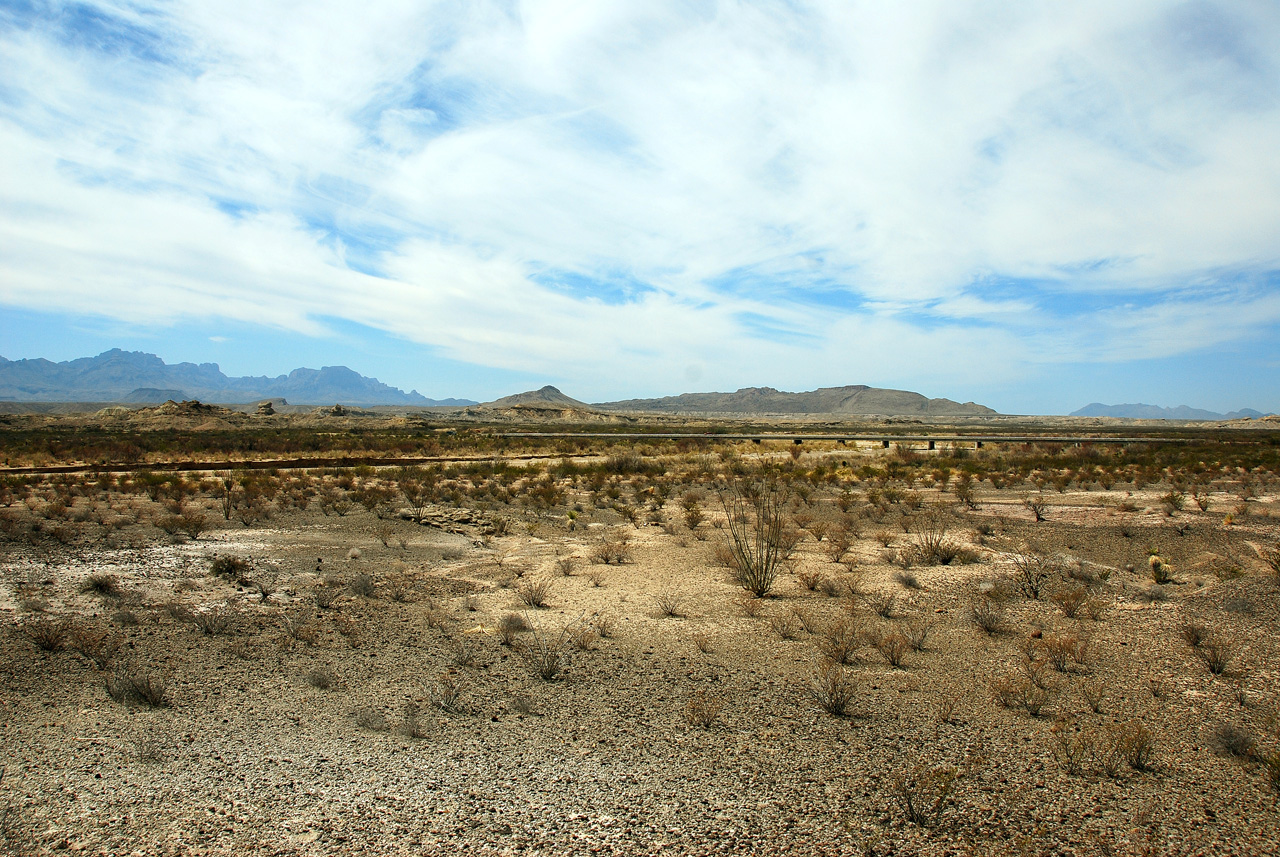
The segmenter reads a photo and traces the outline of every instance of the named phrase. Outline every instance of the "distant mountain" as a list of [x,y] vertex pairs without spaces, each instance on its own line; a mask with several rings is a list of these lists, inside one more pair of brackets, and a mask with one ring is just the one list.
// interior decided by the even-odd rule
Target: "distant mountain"
[[294,404],[401,405],[462,407],[476,402],[459,399],[431,400],[414,391],[407,393],[341,366],[317,369],[300,368],[279,377],[227,377],[215,363],[182,363],[170,365],[154,354],[113,349],[97,356],[55,363],[44,359],[8,360],[0,356],[0,400],[36,402],[108,402],[153,403],[167,400],[198,399],[205,402],[242,403],[272,398],[286,398]]
[[689,393],[661,398],[625,400],[594,405],[598,409],[614,411],[653,411],[669,413],[798,414],[814,414],[950,416],[995,415],[996,411],[972,402],[958,403],[948,399],[931,399],[914,392],[875,388],[862,385],[853,385],[796,393],[783,392],[769,387],[744,388],[732,393]]
[[1254,419],[1264,416],[1261,412],[1247,408],[1223,414],[1194,408],[1184,405],[1173,408],[1138,403],[1133,404],[1106,405],[1094,402],[1070,414],[1070,416],[1097,417],[1112,417],[1134,419],[1205,420],[1209,421],[1243,419]]
[[592,410],[589,405],[565,395],[556,387],[547,385],[538,390],[525,392],[504,397],[485,404],[484,407],[496,409],[515,408],[526,408],[556,410]]

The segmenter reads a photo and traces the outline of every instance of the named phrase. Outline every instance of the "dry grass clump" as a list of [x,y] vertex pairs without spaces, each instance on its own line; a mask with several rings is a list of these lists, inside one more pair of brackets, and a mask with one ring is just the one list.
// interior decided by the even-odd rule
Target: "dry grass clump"
[[699,631],[691,634],[690,639],[698,650],[703,653],[710,653],[714,651],[714,642],[712,636],[705,632]]
[[319,666],[311,669],[305,674],[305,678],[308,684],[318,689],[325,690],[331,689],[337,686],[338,680],[336,673],[329,666]]
[[970,622],[988,636],[995,636],[1003,631],[1005,620],[1005,610],[1003,604],[986,596],[980,595],[973,598],[968,609],[968,617]]
[[138,704],[153,708],[165,708],[172,705],[164,681],[156,674],[137,665],[129,665],[124,671],[108,677],[105,684],[108,695],[114,700],[123,704]]
[[1230,640],[1209,638],[1193,650],[1213,676],[1223,675],[1234,655],[1235,646]]
[[356,724],[363,729],[375,732],[385,732],[390,731],[391,725],[386,716],[381,712],[375,709],[366,707],[356,711],[354,717]]
[[214,556],[211,565],[211,574],[239,583],[247,579],[248,574],[252,567],[251,561],[244,558],[228,555]]
[[61,619],[48,619],[40,618],[25,623],[22,627],[23,634],[28,637],[38,649],[48,652],[55,652],[62,649],[66,641],[69,631],[69,625]]
[[501,644],[513,648],[517,640],[517,634],[530,630],[530,626],[523,616],[513,613],[508,613],[501,618],[497,627]]
[[82,583],[79,590],[82,594],[90,594],[105,598],[119,598],[123,594],[119,579],[116,575],[107,573],[96,573],[88,576]]
[[1061,567],[1058,561],[1035,551],[1030,551],[1025,553],[1015,554],[1012,558],[1015,572],[1014,577],[1014,586],[1019,593],[1028,599],[1039,600],[1056,580],[1061,577]]
[[955,766],[931,766],[922,764],[914,767],[898,776],[893,783],[893,794],[899,807],[907,821],[922,827],[930,827],[937,823],[957,782],[962,774]]
[[461,685],[457,677],[451,673],[444,672],[429,686],[427,697],[432,706],[447,714],[457,714],[464,713],[464,708],[461,701]]
[[599,564],[621,564],[631,561],[632,557],[631,548],[629,544],[629,537],[626,533],[607,537],[593,547],[589,557],[591,562]]
[[1038,681],[1039,676],[1033,673],[1024,675],[1011,675],[998,678],[991,682],[992,693],[998,704],[1007,709],[1024,711],[1033,717],[1040,717],[1052,699],[1053,693],[1042,681]]
[[820,585],[827,577],[820,572],[808,570],[801,570],[796,573],[797,580],[804,589],[808,591],[817,591]]
[[516,593],[520,601],[533,608],[545,608],[548,604],[553,584],[552,579],[534,580],[524,581],[517,586]]
[[361,572],[356,574],[349,585],[349,589],[352,594],[358,597],[369,599],[375,598],[377,593],[375,581],[370,574]]
[[771,614],[768,621],[771,629],[783,640],[795,640],[801,635],[802,627],[799,620],[792,611],[787,610]]
[[861,644],[861,628],[853,620],[841,617],[831,622],[824,630],[818,645],[820,651],[828,662],[840,665],[850,664],[856,661],[857,652]]
[[232,625],[234,615],[232,611],[224,607],[214,607],[201,611],[191,611],[190,616],[191,620],[202,634],[209,636],[214,636],[227,633]]
[[906,635],[896,631],[890,632],[876,632],[871,635],[870,640],[871,644],[880,654],[889,665],[896,669],[902,669],[905,662],[906,656],[913,648],[911,641]]
[[685,721],[691,726],[703,729],[710,729],[717,721],[723,707],[723,697],[719,694],[714,694],[705,689],[701,689],[692,694],[686,702],[684,710]]
[[818,667],[808,686],[808,691],[811,698],[821,709],[834,716],[846,716],[857,689],[852,675],[841,663],[825,659]]
[[530,639],[520,641],[520,651],[538,676],[545,681],[554,681],[561,675],[568,664],[568,652],[570,641],[570,629],[568,625],[555,635],[545,632],[534,625],[530,627]]
[[1076,618],[1089,599],[1088,591],[1085,587],[1081,586],[1076,588],[1060,590],[1051,595],[1051,600],[1060,608],[1064,616],[1068,618]]
[[677,618],[686,616],[683,596],[676,593],[661,593],[653,597],[660,618]]
[[110,664],[121,645],[121,639],[113,635],[106,629],[79,623],[70,629],[66,646],[92,661],[99,670],[105,670]]
[[1213,730],[1212,737],[1213,744],[1222,754],[1246,760],[1254,758],[1258,749],[1258,740],[1256,735],[1246,727],[1238,724],[1230,723],[1224,723],[1219,725]]

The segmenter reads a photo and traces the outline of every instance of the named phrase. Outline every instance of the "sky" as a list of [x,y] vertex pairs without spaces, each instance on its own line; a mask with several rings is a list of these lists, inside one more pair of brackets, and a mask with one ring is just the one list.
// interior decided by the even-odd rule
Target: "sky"
[[486,400],[551,383],[584,402],[767,386],[790,391],[859,383],[981,403],[1007,413],[1067,413],[1092,401],[1280,411],[1280,20],[1275,2],[814,2],[489,0],[0,2],[0,356],[68,360],[116,347],[156,353],[168,362],[217,362],[228,375],[280,375],[300,366],[341,365],[430,397]]

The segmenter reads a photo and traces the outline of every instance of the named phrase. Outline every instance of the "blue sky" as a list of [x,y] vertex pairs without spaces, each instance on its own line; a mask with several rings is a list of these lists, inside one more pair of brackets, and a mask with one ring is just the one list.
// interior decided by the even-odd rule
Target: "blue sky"
[[281,374],[299,366],[342,365],[427,396],[487,399],[548,383],[588,402],[762,385],[792,390],[861,383],[980,402],[1010,413],[1066,413],[1094,400],[1280,411],[1280,56],[1280,7],[1270,3],[713,2],[345,2],[19,2],[0,0],[0,355],[64,360],[116,347],[155,352],[169,362],[218,362],[228,374]]

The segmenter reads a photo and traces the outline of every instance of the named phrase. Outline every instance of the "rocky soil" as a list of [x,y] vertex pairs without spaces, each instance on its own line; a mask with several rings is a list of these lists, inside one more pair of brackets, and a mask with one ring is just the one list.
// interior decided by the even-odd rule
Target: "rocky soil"
[[[181,544],[151,539],[112,548],[3,545],[0,652],[0,835],[10,852],[120,854],[1273,854],[1280,839],[1277,795],[1259,758],[1275,750],[1280,587],[1253,550],[1276,540],[1275,497],[1256,497],[1251,514],[1224,526],[1224,503],[1166,516],[1151,489],[1130,496],[1133,512],[1116,510],[1124,491],[1052,493],[1046,521],[1036,524],[1012,491],[979,495],[979,509],[948,520],[947,536],[975,552],[976,563],[901,569],[883,555],[919,538],[891,521],[864,520],[844,566],[828,558],[829,539],[806,535],[771,598],[747,602],[714,555],[727,533],[715,502],[698,528],[623,523],[612,510],[588,508],[572,523],[549,519],[530,531],[515,511],[510,534],[484,537],[473,521],[441,517],[455,532],[402,520],[382,522],[369,513],[283,512],[252,528],[231,524]],[[843,622],[858,633],[842,673],[854,692],[844,716],[827,713],[814,697],[824,651]],[[1051,588],[1038,601],[1007,591],[1015,558],[1033,548],[1058,559]],[[998,703],[1000,682],[1045,687],[1037,714]],[[1136,726],[1150,731],[1151,751],[1137,766],[1108,756]],[[872,643],[928,632],[896,669]],[[1088,645],[1078,662],[1045,666],[1050,642],[1073,638]],[[150,706],[121,681],[149,677],[164,684],[162,705]],[[1082,587],[1090,602],[1071,619],[1049,595]],[[993,604],[1002,615],[994,634],[972,622],[974,603]],[[48,652],[32,641],[51,624],[72,634]],[[1154,591],[1148,554],[1154,549],[1174,579]],[[1219,675],[1208,670],[1203,646],[1221,643],[1228,663]],[[601,544],[625,542],[623,562],[593,563]],[[830,498],[815,497],[805,516],[836,519]],[[225,577],[209,572],[217,556],[247,561]],[[546,607],[531,607],[520,596],[546,581]],[[549,681],[538,675],[547,651],[563,653]],[[1193,647],[1185,635],[1194,624],[1211,638]],[[665,509],[669,523],[682,520],[674,497]]]

